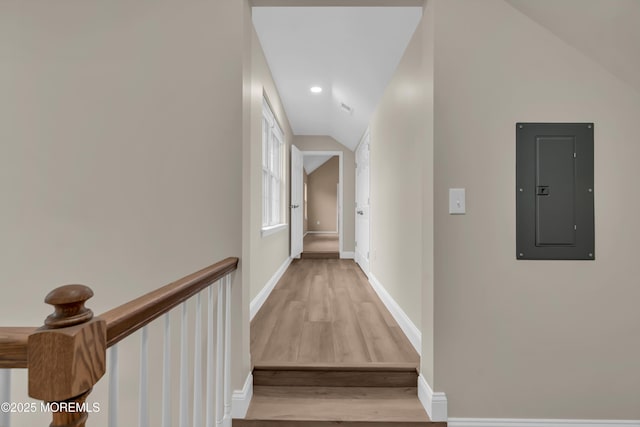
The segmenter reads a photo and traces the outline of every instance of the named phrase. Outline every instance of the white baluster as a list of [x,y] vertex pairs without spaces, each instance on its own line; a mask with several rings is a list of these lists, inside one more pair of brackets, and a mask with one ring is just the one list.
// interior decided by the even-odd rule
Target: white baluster
[[108,406],[109,404],[108,417],[108,427],[118,427],[118,422],[117,418],[118,412],[119,387],[118,376],[119,369],[118,366],[118,345],[116,344],[109,348],[109,362],[108,360],[109,377]]
[[216,427],[222,427],[223,423],[224,410],[223,403],[223,370],[224,366],[223,357],[223,343],[223,328],[224,316],[223,318],[224,289],[222,281],[218,281],[217,321],[216,354],[216,406]]
[[[11,369],[0,369],[0,403],[11,402]],[[0,427],[10,427],[10,412],[0,411]]]
[[139,408],[139,427],[149,427],[149,410],[148,387],[148,330],[146,325],[141,331],[140,371],[139,396],[140,397]]
[[196,297],[196,309],[195,330],[194,361],[194,372],[193,417],[193,427],[201,427],[202,423],[202,339],[201,335],[202,331],[201,300],[201,296],[199,292]]
[[207,348],[206,371],[207,375],[206,384],[206,412],[205,427],[214,427],[213,401],[214,395],[214,382],[215,378],[214,365],[214,346],[213,348],[214,332],[213,326],[214,318],[214,298],[213,287],[211,284],[208,288],[208,304],[207,327]]
[[185,301],[182,305],[181,332],[181,348],[180,371],[180,381],[179,392],[180,396],[179,405],[179,427],[188,427],[188,415],[187,411],[188,405],[188,363],[187,359],[188,355],[187,325],[188,319],[187,308],[187,304]]
[[172,398],[171,381],[171,317],[169,312],[164,315],[164,338],[163,361],[162,400],[162,427],[171,427],[171,411],[172,403],[171,396]]
[[231,415],[231,393],[230,370],[231,353],[230,342],[230,330],[231,318],[230,314],[231,296],[231,277],[228,273],[223,279],[225,296],[225,305],[224,309],[225,315],[224,333],[225,337],[224,372],[224,427],[231,427],[232,420]]

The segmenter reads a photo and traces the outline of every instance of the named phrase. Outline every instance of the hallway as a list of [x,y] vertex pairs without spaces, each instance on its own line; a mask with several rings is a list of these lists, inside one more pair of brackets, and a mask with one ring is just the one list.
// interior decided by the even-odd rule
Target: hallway
[[353,260],[313,259],[294,260],[251,323],[251,353],[254,366],[293,364],[297,366],[310,365],[356,365],[361,367],[381,365],[418,368],[420,358],[400,328],[374,291],[364,274]]
[[419,366],[419,356],[369,283],[366,276],[353,260],[301,258],[293,261],[251,323],[251,349],[253,368],[254,394],[245,420],[233,420],[241,426],[260,427],[285,425],[310,427],[338,423],[346,425],[443,426],[447,424],[431,422],[417,396],[417,370]]

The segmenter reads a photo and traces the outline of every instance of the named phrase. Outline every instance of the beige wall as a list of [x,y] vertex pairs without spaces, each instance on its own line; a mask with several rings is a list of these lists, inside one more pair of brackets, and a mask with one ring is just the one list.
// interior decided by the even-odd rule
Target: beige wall
[[[640,94],[595,63],[501,0],[436,0],[435,125],[435,387],[447,394],[451,417],[493,417],[603,419],[640,419],[640,341],[638,337],[640,288],[637,284],[640,271],[636,249],[640,234],[637,220],[640,202],[636,196],[640,176],[636,161],[640,156],[637,134],[640,115]],[[595,229],[597,259],[593,261],[517,261],[515,255],[515,122],[595,122]],[[447,215],[449,187],[466,187],[467,215]]]
[[435,304],[434,285],[434,180],[433,172],[434,144],[434,74],[435,32],[434,1],[427,0],[423,12],[423,17],[419,25],[422,43],[422,87],[424,99],[423,104],[423,113],[421,118],[424,129],[424,141],[421,145],[421,156],[423,160],[421,181],[422,187],[422,247],[421,326],[421,373],[433,389],[434,382],[434,334],[435,330],[434,317]]
[[339,181],[339,156],[334,156],[311,173],[308,177],[308,231],[337,232],[337,185]]
[[297,146],[301,151],[342,151],[343,155],[343,222],[343,251],[349,252],[353,252],[355,248],[355,153],[329,136],[302,136],[296,135],[293,140],[293,144]]
[[418,328],[421,326],[422,238],[422,174],[424,145],[426,140],[422,51],[423,24],[421,23],[406,50],[373,116],[370,126],[371,205],[370,209],[371,227],[371,245],[370,249],[371,273],[380,282]]
[[[263,237],[261,233],[262,215],[262,108],[263,92],[267,96],[275,116],[279,123],[284,134],[285,146],[286,185],[282,189],[285,200],[283,200],[285,208],[289,206],[290,147],[293,138],[291,128],[285,113],[255,30],[252,25],[252,50],[251,113],[250,125],[251,133],[249,172],[247,176],[250,181],[250,198],[249,205],[244,208],[250,210],[250,221],[248,233],[250,240],[251,265],[250,270],[250,298],[254,298],[289,256],[289,227],[274,234]],[[289,223],[289,209],[284,208],[286,222]]]
[[[0,3],[0,118],[0,193],[3,199],[0,226],[0,281],[4,289],[0,305],[0,325],[39,325],[52,310],[41,301],[52,288],[69,282],[91,285],[96,295],[88,304],[97,314],[227,256],[241,256],[242,216],[242,57],[243,3],[233,0],[184,2],[163,0],[152,5],[136,0],[101,2],[70,1],[51,3],[7,0]],[[138,340],[134,336],[120,347],[122,416],[136,416]],[[248,371],[248,337],[242,332],[241,309],[234,313],[234,336],[233,387],[240,388]],[[24,370],[14,377],[14,398],[21,402],[26,392]],[[47,415],[13,417],[14,425],[44,425]],[[242,307],[242,275],[239,271],[234,277],[234,306]],[[91,397],[106,406],[105,378]],[[90,416],[94,425],[106,425],[106,411]],[[157,375],[152,380],[152,390],[158,389]]]

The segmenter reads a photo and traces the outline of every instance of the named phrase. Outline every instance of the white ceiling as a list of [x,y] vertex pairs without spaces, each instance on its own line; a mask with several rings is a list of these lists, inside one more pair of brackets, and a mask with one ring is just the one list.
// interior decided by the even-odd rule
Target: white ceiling
[[[294,133],[298,135],[328,135],[353,150],[366,129],[378,103],[398,64],[421,17],[422,7],[253,7],[253,22]],[[321,86],[324,91],[319,94],[312,94],[309,89],[313,85]],[[341,103],[346,104],[354,110],[350,115],[341,108]]]
[[303,166],[306,173],[310,174],[334,156],[330,155],[313,155],[305,154],[303,158]]
[[550,31],[570,45],[600,64],[615,76],[640,90],[640,0],[603,0],[586,2],[582,0],[506,0],[514,7]]

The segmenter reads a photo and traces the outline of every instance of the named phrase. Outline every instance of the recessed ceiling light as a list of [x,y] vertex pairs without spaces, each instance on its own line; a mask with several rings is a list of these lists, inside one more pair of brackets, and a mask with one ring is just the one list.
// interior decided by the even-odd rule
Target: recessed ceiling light
[[310,88],[310,91],[313,93],[320,93],[322,92],[322,88],[318,86],[314,86]]

